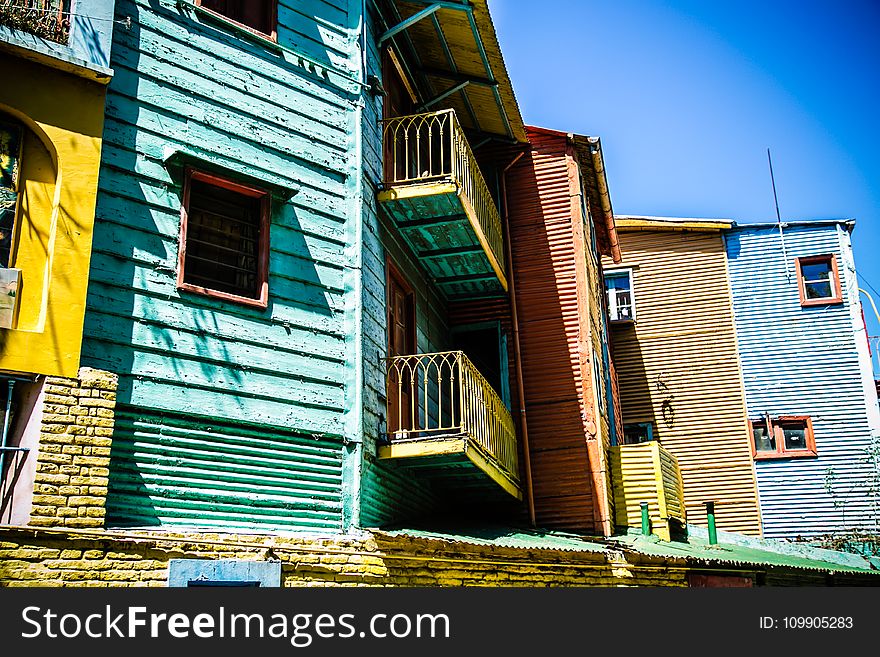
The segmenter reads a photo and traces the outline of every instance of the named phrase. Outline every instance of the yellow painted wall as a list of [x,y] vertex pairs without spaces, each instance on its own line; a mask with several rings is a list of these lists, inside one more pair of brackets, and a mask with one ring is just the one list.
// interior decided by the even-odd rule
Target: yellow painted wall
[[105,89],[103,85],[5,54],[0,54],[0,70],[4,71],[0,94],[0,113],[22,122],[26,129],[22,161],[22,195],[13,247],[12,266],[23,270],[18,323],[14,329],[0,329],[0,370],[76,377],[79,363],[101,150]]
[[715,500],[718,528],[755,535],[760,533],[756,486],[734,328],[725,252],[720,231],[662,230],[629,230],[624,226],[619,232],[623,262],[618,265],[605,261],[606,270],[632,266],[636,314],[636,325],[612,324],[613,357],[618,373],[624,423],[653,422],[656,438],[677,458],[683,481],[688,522],[706,526],[704,501]]

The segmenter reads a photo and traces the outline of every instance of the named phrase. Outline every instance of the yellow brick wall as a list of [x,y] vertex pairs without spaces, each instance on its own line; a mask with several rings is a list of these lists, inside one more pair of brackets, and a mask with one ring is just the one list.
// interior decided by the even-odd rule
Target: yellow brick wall
[[158,534],[136,531],[0,528],[0,587],[24,586],[166,586],[170,558],[281,560],[283,586],[637,586],[685,586],[687,576],[681,564],[645,557],[633,562],[631,555],[483,546],[432,539],[392,536],[378,532],[328,538],[255,535],[230,535],[195,533]]
[[108,482],[110,453],[118,377],[114,374],[89,368],[80,368],[77,378],[46,377],[44,395],[33,497],[29,524],[33,526],[94,528],[103,526]]

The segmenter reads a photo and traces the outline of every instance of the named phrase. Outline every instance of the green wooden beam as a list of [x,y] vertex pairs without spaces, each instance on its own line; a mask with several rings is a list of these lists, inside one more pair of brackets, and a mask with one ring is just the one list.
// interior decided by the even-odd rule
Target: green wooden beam
[[421,259],[430,259],[445,258],[451,256],[478,253],[484,253],[481,244],[458,247],[453,247],[419,252],[417,256]]
[[379,39],[379,45],[406,29],[412,25],[429,16],[443,7],[447,3],[439,2],[434,2],[429,6],[406,19],[402,21],[395,26],[386,31]]

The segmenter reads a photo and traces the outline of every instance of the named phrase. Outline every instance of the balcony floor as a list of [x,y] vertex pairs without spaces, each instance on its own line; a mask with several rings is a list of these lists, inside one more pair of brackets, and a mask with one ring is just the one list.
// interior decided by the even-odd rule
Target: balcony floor
[[383,211],[389,216],[426,270],[449,299],[503,296],[507,289],[506,276],[480,232],[473,227],[478,224],[474,215],[474,210],[467,198],[458,192],[458,185],[447,179],[435,179],[429,182],[400,185],[381,191],[378,196]]
[[524,497],[517,481],[498,465],[494,458],[467,436],[453,435],[407,441],[396,441],[378,448],[378,458],[399,460],[401,466],[418,471],[423,476],[443,488],[452,490],[460,496],[464,496],[471,492],[502,490],[519,500]]

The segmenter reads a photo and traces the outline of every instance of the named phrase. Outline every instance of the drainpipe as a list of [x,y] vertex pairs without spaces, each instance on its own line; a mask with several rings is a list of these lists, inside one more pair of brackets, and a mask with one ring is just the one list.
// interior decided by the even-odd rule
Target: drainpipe
[[531,526],[536,526],[536,519],[528,437],[525,396],[521,362],[520,342],[513,267],[512,250],[510,236],[507,195],[506,190],[506,177],[508,170],[514,166],[525,153],[524,149],[503,169],[501,177],[501,191],[502,209],[506,247],[508,284],[512,318],[515,358],[515,366],[520,407],[521,427],[527,503],[529,518]]
[[640,502],[641,518],[641,532],[643,536],[651,536],[651,526],[648,505],[648,503],[643,501],[644,502]]
[[600,198],[601,209],[608,232],[613,263],[620,263],[622,259],[617,232],[615,226],[602,153],[600,139],[596,137],[591,137],[587,139],[590,144],[590,151]]
[[714,545],[718,544],[715,517],[715,501],[705,501],[708,529],[708,541],[710,545]]

